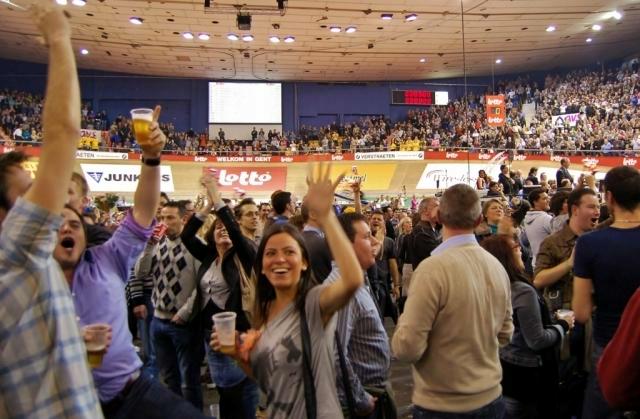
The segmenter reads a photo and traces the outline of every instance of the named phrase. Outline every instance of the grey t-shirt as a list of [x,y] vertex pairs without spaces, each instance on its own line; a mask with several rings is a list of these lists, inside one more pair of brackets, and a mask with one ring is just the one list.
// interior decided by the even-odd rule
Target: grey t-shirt
[[[305,418],[306,414],[302,368],[302,345],[299,313],[292,303],[262,328],[262,335],[251,354],[251,364],[255,377],[263,392],[267,395],[268,417],[272,419]],[[336,315],[324,328],[319,305],[320,292],[326,286],[317,286],[308,292],[305,303],[307,320],[311,340],[312,366],[316,390],[318,419],[333,419],[342,417],[342,411],[336,394],[333,352]]]

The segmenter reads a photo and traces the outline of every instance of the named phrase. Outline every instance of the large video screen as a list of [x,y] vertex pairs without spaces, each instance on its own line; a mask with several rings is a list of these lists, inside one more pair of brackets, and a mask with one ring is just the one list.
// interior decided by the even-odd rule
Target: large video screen
[[248,83],[226,82],[209,82],[209,123],[228,124],[282,124],[282,96],[280,83]]

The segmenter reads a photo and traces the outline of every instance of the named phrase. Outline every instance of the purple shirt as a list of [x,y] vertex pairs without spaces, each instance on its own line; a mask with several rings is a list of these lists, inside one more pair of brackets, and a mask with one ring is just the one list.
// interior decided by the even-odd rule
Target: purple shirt
[[128,327],[126,301],[124,288],[131,269],[152,234],[153,226],[145,228],[137,224],[130,212],[110,240],[103,244],[86,250],[75,270],[73,279],[72,294],[76,312],[82,325],[97,323],[109,323],[113,330],[111,344],[103,359],[101,367],[92,370],[100,400],[104,402],[113,399],[122,390],[132,374],[143,365],[132,344],[132,337]]

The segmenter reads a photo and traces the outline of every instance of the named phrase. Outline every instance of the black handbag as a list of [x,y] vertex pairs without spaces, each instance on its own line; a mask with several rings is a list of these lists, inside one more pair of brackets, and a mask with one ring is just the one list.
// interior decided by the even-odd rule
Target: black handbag
[[311,365],[312,361],[311,343],[311,339],[306,318],[306,304],[303,303],[302,307],[300,310],[300,321],[302,348],[303,378],[305,402],[305,406],[307,415],[307,419],[316,419],[317,415],[317,404],[315,384]]

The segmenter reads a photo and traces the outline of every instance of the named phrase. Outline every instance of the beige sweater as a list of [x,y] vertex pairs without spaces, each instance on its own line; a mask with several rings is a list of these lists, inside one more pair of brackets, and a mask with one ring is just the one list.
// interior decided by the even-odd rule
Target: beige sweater
[[447,249],[426,259],[419,265],[414,274],[403,314],[400,318],[392,342],[392,349],[398,359],[413,363],[414,388],[412,402],[416,405],[430,410],[461,413],[475,410],[491,402],[500,396],[502,372],[498,352],[499,346],[504,346],[510,341],[513,331],[510,283],[506,272],[498,260],[476,244],[467,244]]

